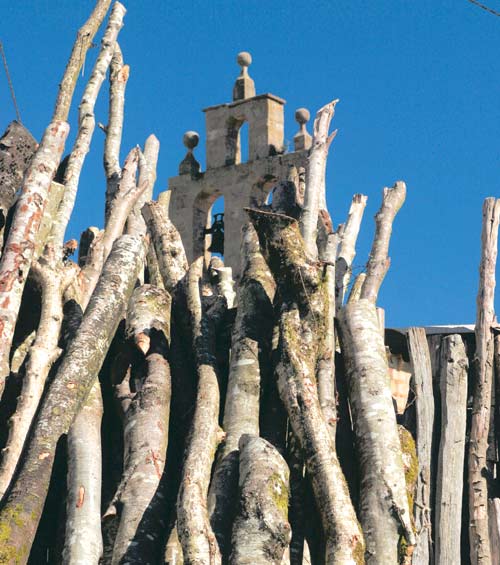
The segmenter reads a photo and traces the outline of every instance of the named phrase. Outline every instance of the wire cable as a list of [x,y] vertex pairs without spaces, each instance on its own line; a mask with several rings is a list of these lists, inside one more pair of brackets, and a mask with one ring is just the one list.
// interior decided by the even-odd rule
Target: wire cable
[[2,58],[5,70],[10,91],[14,106],[16,113],[18,123],[22,123],[19,109],[17,103],[14,89],[12,81],[10,75],[4,50],[2,42],[0,40],[0,51]]
[[496,11],[481,3],[476,0],[466,0],[473,4],[490,13],[496,16],[500,17],[500,12]]

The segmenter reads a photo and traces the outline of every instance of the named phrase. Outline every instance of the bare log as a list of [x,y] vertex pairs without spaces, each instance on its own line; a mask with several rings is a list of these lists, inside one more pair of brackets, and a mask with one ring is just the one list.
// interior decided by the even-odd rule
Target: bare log
[[441,347],[440,368],[441,414],[441,428],[436,485],[435,518],[435,563],[461,563],[460,544],[457,539],[457,533],[461,531],[462,518],[463,472],[466,425],[467,397],[467,379],[468,361],[462,338],[458,334],[443,338]]
[[183,550],[184,562],[188,565],[200,565],[206,563],[216,565],[222,562],[217,542],[209,521],[207,505],[207,499],[211,470],[217,447],[222,437],[218,423],[219,407],[219,389],[216,369],[214,323],[217,321],[203,309],[200,293],[200,287],[203,271],[203,256],[192,263],[188,271],[186,293],[192,333],[192,346],[196,361],[196,369],[198,377],[198,388],[195,411],[184,466],[183,475],[179,491],[177,505],[177,516],[178,534]]
[[34,343],[30,350],[22,385],[21,393],[18,399],[16,410],[9,422],[9,436],[3,452],[0,467],[0,499],[2,499],[12,479],[16,467],[20,460],[21,454],[34,416],[38,407],[50,369],[61,353],[58,344],[61,325],[63,317],[62,297],[66,289],[77,274],[77,267],[73,264],[59,265],[52,249],[48,249],[44,257],[34,263],[32,267],[33,276],[41,288],[42,296],[42,304],[41,315]]
[[57,443],[62,434],[67,433],[75,416],[86,400],[98,373],[117,327],[122,309],[132,292],[139,269],[143,264],[145,254],[144,241],[132,236],[123,236],[116,242],[113,252],[106,263],[101,277],[84,316],[80,329],[71,343],[34,423],[33,434],[30,439],[24,463],[8,495],[6,503],[0,513],[0,561],[26,563],[35,532],[38,525],[46,496]]
[[123,18],[126,12],[125,7],[119,2],[115,2],[102,41],[102,45],[92,72],[83,94],[79,109],[78,126],[78,133],[65,170],[64,178],[65,192],[59,207],[55,223],[52,228],[50,239],[56,249],[62,250],[66,228],[74,207],[81,171],[88,152],[95,127],[95,121],[94,110],[97,98],[113,55],[117,38],[122,25]]
[[240,509],[233,527],[231,565],[280,565],[291,538],[290,524],[288,522],[289,472],[286,462],[275,448],[264,439],[244,433],[239,440],[240,458],[239,469]]
[[125,233],[136,235],[146,233],[146,225],[141,213],[144,204],[152,199],[154,186],[156,178],[156,169],[160,145],[158,140],[155,135],[150,135],[146,140],[143,153],[144,159],[139,162],[139,172],[138,185],[140,186],[145,183],[147,187],[138,198],[128,218]]
[[53,117],[51,121],[67,121],[73,95],[79,73],[81,68],[84,63],[87,51],[92,44],[95,35],[105,17],[112,0],[98,0],[93,11],[86,22],[78,31],[76,39],[61,82],[60,84]]
[[[77,565],[83,563],[90,565],[97,565],[102,554],[103,546],[100,517],[101,513],[101,469],[102,465],[101,442],[101,423],[103,411],[101,392],[98,380],[96,380],[92,387],[88,398],[73,424],[71,429],[72,433],[68,435],[68,444],[67,448],[68,458],[67,495],[66,505],[68,510],[65,528],[65,542],[63,554],[63,565]],[[88,449],[92,451],[91,457],[88,457]]]
[[142,381],[136,384],[137,392],[131,393],[124,416],[124,469],[121,483],[112,504],[115,509],[108,509],[107,514],[111,511],[118,512],[120,519],[113,551],[112,563],[117,565],[124,562],[157,562],[161,552],[161,539],[165,525],[167,510],[165,506],[165,488],[161,481],[165,464],[167,451],[171,389],[169,364],[166,358],[168,343],[170,339],[170,297],[167,292],[144,284],[135,290],[129,303],[127,318],[127,335],[145,356]]
[[318,253],[316,244],[318,216],[320,209],[326,209],[325,180],[326,163],[330,146],[337,132],[336,130],[329,135],[330,125],[338,99],[321,108],[317,113],[314,123],[313,139],[308,159],[308,163],[306,183],[307,188],[304,200],[304,208],[300,222],[301,226],[300,231],[304,240],[308,255],[311,259],[315,259]]
[[336,262],[335,280],[336,300],[336,312],[342,307],[347,291],[352,271],[352,264],[356,253],[355,248],[367,200],[367,196],[360,194],[355,194],[352,199],[348,217],[344,227],[338,250]]
[[432,381],[432,370],[429,350],[425,330],[421,328],[410,328],[407,335],[407,339],[411,365],[416,411],[416,445],[418,461],[418,474],[414,510],[415,527],[417,538],[412,560],[413,565],[428,565],[433,553],[431,514],[431,488],[434,478],[431,465],[432,443],[434,420],[434,401]]
[[472,565],[491,565],[491,555],[488,527],[488,487],[485,475],[487,470],[486,459],[490,418],[494,344],[491,326],[495,320],[494,303],[495,279],[498,239],[498,231],[500,216],[500,199],[486,198],[483,207],[483,218],[481,240],[481,253],[479,289],[477,299],[477,311],[475,331],[476,341],[475,364],[476,374],[472,415],[468,461],[469,481],[470,556]]
[[11,227],[0,263],[0,302],[2,306],[0,317],[0,397],[3,392],[6,379],[9,373],[9,355],[23,291],[32,262],[36,240],[46,202],[50,184],[60,160],[69,128],[65,122],[54,122],[49,125],[25,175],[23,188],[17,204]]
[[128,65],[124,65],[122,53],[117,42],[111,63],[110,70],[109,111],[108,126],[102,126],[106,133],[104,152],[104,165],[107,183],[106,187],[105,210],[105,219],[107,219],[111,210],[111,205],[118,187],[121,175],[120,152],[124,115],[125,90],[129,76],[130,70]]
[[404,201],[405,193],[405,183],[397,183],[393,189],[384,189],[383,202],[380,210],[376,217],[377,226],[367,271],[359,300],[350,301],[339,313],[340,342],[346,368],[350,404],[361,471],[360,518],[366,541],[366,553],[367,563],[397,563],[399,538],[402,531],[408,545],[413,547],[415,540],[408,503],[400,442],[390,389],[386,351],[375,304],[380,286],[389,264],[387,254],[394,217]]
[[406,186],[404,182],[398,180],[392,188],[384,188],[383,193],[383,203],[375,218],[376,224],[376,230],[371,251],[366,270],[366,278],[361,293],[361,298],[369,300],[375,304],[379,290],[390,264],[388,256],[389,243],[391,235],[393,221],[396,215],[403,204],[406,196]]
[[160,271],[165,288],[168,292],[172,294],[177,285],[184,277],[187,271],[188,265],[183,245],[178,232],[173,224],[167,217],[164,211],[159,203],[150,202],[145,204],[142,209],[142,213],[152,238],[155,249]]
[[238,308],[232,336],[230,364],[223,423],[223,428],[226,434],[224,443],[219,454],[209,492],[208,507],[211,524],[218,541],[223,557],[228,557],[230,552],[231,527],[237,508],[238,464],[238,445],[242,434],[259,435],[259,410],[261,390],[261,380],[260,359],[268,357],[270,352],[273,321],[272,301],[274,296],[275,284],[260,251],[257,235],[252,225],[248,223],[243,226],[242,249],[242,257],[246,262],[238,288]]
[[302,447],[305,463],[310,476],[326,539],[326,562],[333,564],[357,563],[363,561],[364,543],[347,487],[319,402],[316,384],[316,361],[324,346],[322,329],[328,312],[326,298],[318,265],[307,259],[304,243],[300,235],[296,221],[286,216],[254,210],[247,210],[259,236],[259,241],[282,298],[277,372],[279,393],[290,419],[291,425]]

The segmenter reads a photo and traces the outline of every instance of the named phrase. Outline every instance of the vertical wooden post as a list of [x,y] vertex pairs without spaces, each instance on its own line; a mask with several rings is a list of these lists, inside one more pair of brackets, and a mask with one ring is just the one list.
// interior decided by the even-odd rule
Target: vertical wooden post
[[407,335],[409,353],[412,370],[413,387],[416,399],[415,405],[416,411],[416,445],[418,460],[418,474],[414,510],[415,527],[417,534],[417,543],[413,555],[413,565],[428,565],[432,557],[432,531],[430,509],[431,504],[430,500],[432,479],[431,464],[432,441],[435,409],[433,392],[431,359],[425,331],[423,328],[410,328]]
[[451,335],[442,339],[440,363],[441,415],[442,426],[437,471],[435,529],[435,564],[461,563],[460,542],[460,534],[462,519],[463,470],[466,426],[467,391],[467,377],[468,361],[463,341],[459,335]]

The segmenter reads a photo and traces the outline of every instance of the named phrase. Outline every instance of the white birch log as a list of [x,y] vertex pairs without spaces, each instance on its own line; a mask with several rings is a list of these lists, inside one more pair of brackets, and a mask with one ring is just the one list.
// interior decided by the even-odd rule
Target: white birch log
[[491,565],[491,557],[488,524],[488,487],[485,475],[487,469],[486,458],[490,420],[491,394],[493,375],[493,364],[494,344],[491,326],[495,321],[494,303],[495,275],[498,241],[498,231],[500,216],[500,199],[488,198],[484,201],[481,241],[481,254],[479,288],[477,298],[475,369],[476,372],[468,460],[469,482],[470,557],[472,565]]
[[281,565],[291,537],[290,525],[288,521],[289,471],[285,461],[276,449],[267,441],[256,436],[245,434],[239,439],[240,458],[239,471],[240,509],[234,524],[232,538],[232,551],[230,563],[234,565]]
[[441,418],[441,431],[436,482],[435,519],[435,563],[461,563],[461,555],[459,537],[462,521],[463,476],[466,424],[467,400],[467,383],[468,361],[463,341],[459,335],[451,335],[442,339],[440,362]]

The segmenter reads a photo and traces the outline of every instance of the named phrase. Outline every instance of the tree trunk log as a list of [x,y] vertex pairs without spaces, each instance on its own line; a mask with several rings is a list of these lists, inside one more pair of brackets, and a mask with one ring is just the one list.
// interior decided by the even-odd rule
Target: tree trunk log
[[361,471],[360,518],[365,536],[367,563],[381,565],[396,563],[398,559],[398,543],[401,527],[409,545],[414,545],[415,541],[407,497],[401,450],[390,387],[387,360],[384,341],[380,331],[375,305],[367,299],[361,299],[357,302],[349,303],[342,309],[339,319],[341,346],[345,361],[350,402],[356,439],[356,445]]
[[161,482],[167,454],[171,388],[169,365],[166,358],[168,343],[170,339],[170,296],[165,291],[144,284],[135,290],[129,303],[127,318],[127,336],[145,356],[144,379],[139,385],[139,389],[134,393],[124,415],[124,463],[123,478],[112,504],[121,516],[114,546],[112,563],[117,565],[124,562],[157,562],[161,553],[161,540],[167,517],[164,486]]
[[232,523],[237,509],[238,465],[238,443],[243,434],[259,435],[259,412],[261,389],[260,358],[269,359],[273,320],[272,302],[276,285],[260,252],[257,235],[252,225],[248,223],[243,227],[242,256],[246,261],[238,288],[238,308],[232,335],[231,356],[224,414],[223,427],[226,434],[224,443],[219,454],[209,492],[208,506],[211,524],[217,538],[224,561],[229,556]]
[[326,562],[334,565],[362,563],[364,550],[363,538],[350,498],[346,482],[340,467],[331,437],[319,403],[316,381],[316,362],[323,349],[325,317],[329,315],[327,295],[317,264],[307,259],[305,245],[298,230],[297,222],[291,217],[254,210],[247,210],[259,236],[259,241],[270,269],[278,285],[281,300],[280,339],[278,354],[279,361],[276,369],[279,393],[288,414],[292,428],[300,442],[306,466],[310,475],[326,538]]
[[443,339],[441,347],[440,368],[441,414],[441,429],[436,484],[435,519],[435,563],[461,563],[461,554],[458,534],[461,530],[462,522],[462,505],[464,472],[463,474],[466,425],[468,360],[462,338],[458,335],[451,335]]
[[289,472],[286,462],[274,447],[264,439],[246,434],[239,439],[240,459],[239,468],[240,510],[233,527],[231,565],[280,565],[291,538],[290,524],[288,522]]
[[219,411],[219,386],[216,370],[214,319],[203,308],[200,294],[204,260],[201,256],[191,264],[187,277],[187,305],[190,318],[193,351],[196,361],[196,369],[198,377],[198,389],[194,416],[184,464],[183,475],[178,495],[177,508],[177,523],[179,539],[183,549],[183,557],[185,565],[217,565],[221,563],[220,551],[209,520],[207,505],[207,500],[211,471],[217,447],[222,437],[218,423]]
[[63,359],[34,424],[24,463],[8,495],[6,503],[0,513],[0,561],[26,563],[31,545],[39,522],[47,492],[57,443],[62,434],[67,433],[75,416],[86,400],[94,383],[120,319],[120,315],[133,290],[139,269],[143,264],[145,254],[144,241],[132,236],[122,236],[116,243],[113,251],[105,265],[102,275],[86,311],[79,330]]

